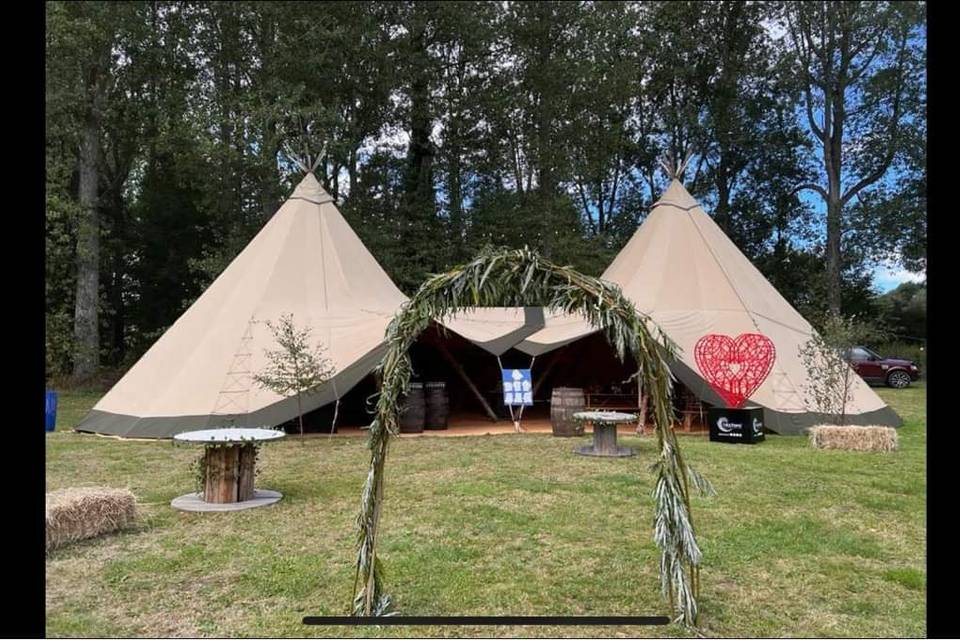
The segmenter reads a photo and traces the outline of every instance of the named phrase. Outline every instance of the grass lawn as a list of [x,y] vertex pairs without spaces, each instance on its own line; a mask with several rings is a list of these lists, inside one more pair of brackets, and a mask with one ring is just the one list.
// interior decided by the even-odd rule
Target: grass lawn
[[[67,431],[97,399],[97,393],[62,393],[57,432],[47,435],[47,489],[87,485],[129,487],[141,502],[146,521],[138,530],[75,544],[50,554],[46,562],[48,636],[197,636],[482,635],[487,636],[690,635],[680,627],[303,627],[302,615],[347,615],[352,595],[356,514],[368,459],[364,438],[314,438],[301,445],[295,437],[264,447],[258,486],[282,491],[284,499],[275,506],[237,513],[189,514],[171,510],[169,500],[194,489],[190,465],[198,451],[164,442],[125,442]],[[419,438],[394,441],[389,458],[380,553],[385,563],[387,588],[403,615],[656,615],[669,613],[659,594],[657,550],[652,541],[652,437],[620,438],[640,454],[628,459],[594,459],[570,454],[577,441],[536,434],[466,438]],[[803,437],[772,436],[756,447],[710,444],[704,436],[680,436],[687,459],[714,483],[718,497],[694,498],[693,515],[704,556],[700,602],[702,632],[722,636],[925,636],[926,391],[922,383],[903,391],[877,390],[905,420],[898,453],[878,454],[811,450]]]

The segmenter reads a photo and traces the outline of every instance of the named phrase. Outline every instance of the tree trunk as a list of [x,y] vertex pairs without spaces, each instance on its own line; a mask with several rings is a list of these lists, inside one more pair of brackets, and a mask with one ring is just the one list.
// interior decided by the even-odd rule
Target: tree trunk
[[301,400],[301,396],[299,392],[297,394],[298,416],[300,439],[301,444],[303,443],[304,433],[303,417]]
[[847,367],[844,370],[842,382],[843,382],[843,395],[840,400],[840,413],[838,423],[839,426],[844,426],[846,421],[846,409],[850,393],[850,389],[852,384],[851,377],[854,369],[845,363],[842,364]]
[[[833,58],[828,56],[824,61],[823,80],[820,87],[824,96],[822,138],[824,167],[827,175],[827,191],[826,195],[827,219],[826,256],[827,300],[829,313],[839,318],[841,310],[841,260],[842,200],[843,134],[845,122],[845,80],[842,69],[838,70],[834,67]],[[827,16],[829,34],[835,31],[834,21],[838,19],[837,12],[831,9]],[[831,56],[833,52],[832,39],[827,48]]]
[[277,141],[276,124],[272,122],[267,125],[268,138],[270,142],[270,151],[265,158],[264,174],[261,184],[261,211],[264,220],[269,220],[280,206],[277,197],[280,180],[277,164],[277,156],[281,149],[281,145]]
[[74,322],[75,354],[73,373],[75,379],[84,379],[94,374],[99,366],[99,279],[100,257],[100,225],[98,209],[99,179],[98,161],[100,150],[101,105],[102,81],[99,70],[95,68],[90,73],[88,88],[92,97],[84,122],[79,153],[79,193],[80,215],[77,237],[77,277]]
[[[122,364],[125,354],[125,308],[123,296],[123,284],[125,268],[124,260],[126,233],[126,215],[123,196],[123,186],[129,165],[118,161],[112,170],[114,174],[109,181],[110,207],[105,212],[111,221],[110,242],[102,248],[107,254],[104,258],[104,265],[109,275],[105,287],[105,294],[110,306],[108,333],[109,347],[108,361],[113,367]],[[105,200],[106,194],[101,192],[100,199]]]
[[329,192],[334,201],[335,202],[339,203],[339,187],[340,183],[339,176],[342,166],[334,162],[331,173],[331,188]]
[[[412,28],[411,45],[410,113],[408,122],[410,138],[407,154],[403,188],[400,243],[411,251],[402,259],[407,264],[402,268],[407,279],[418,280],[437,267],[437,255],[445,248],[437,244],[436,230],[436,205],[433,181],[433,163],[435,150],[430,138],[432,126],[429,68],[430,60],[426,22],[429,18],[425,15],[415,16]],[[417,5],[417,11],[429,11],[426,5]]]
[[536,105],[537,161],[538,169],[538,187],[542,200],[549,202],[555,193],[554,151],[553,146],[556,142],[553,138],[554,117],[557,97],[553,92],[554,87],[550,73],[554,44],[552,40],[555,31],[553,27],[553,9],[550,5],[542,4],[538,6],[538,29],[542,35],[535,54],[535,66],[539,73],[536,79],[538,94]]
[[349,155],[348,169],[349,189],[349,198],[354,199],[358,196],[358,178],[357,155],[357,148],[351,148]]
[[432,173],[433,147],[430,139],[431,119],[427,111],[429,103],[427,79],[421,75],[413,83],[411,95],[412,103],[411,114],[411,132],[405,190],[408,203],[418,209],[423,206],[424,211],[415,211],[419,215],[433,214],[430,208],[433,197],[433,180]]
[[464,222],[462,202],[462,186],[461,163],[459,143],[452,143],[453,148],[449,152],[448,182],[449,202],[449,212],[454,250],[459,252],[464,233]]
[[125,357],[125,312],[123,298],[123,257],[120,248],[116,248],[113,258],[113,269],[110,298],[113,313],[111,331],[112,349],[112,366],[121,366]]
[[831,192],[827,205],[827,234],[826,257],[827,298],[829,312],[836,317],[840,317],[841,307],[841,225],[842,205],[836,193]]
[[726,173],[727,167],[722,155],[717,172],[718,174],[717,186],[718,192],[717,203],[714,213],[714,220],[725,234],[729,235],[730,231],[730,187]]

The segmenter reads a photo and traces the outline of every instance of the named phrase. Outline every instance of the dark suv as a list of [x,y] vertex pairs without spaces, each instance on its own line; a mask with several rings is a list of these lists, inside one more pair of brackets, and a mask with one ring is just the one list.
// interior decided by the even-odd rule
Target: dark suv
[[909,360],[893,358],[885,358],[862,346],[858,346],[847,350],[844,355],[857,373],[867,382],[884,383],[891,387],[900,389],[908,387],[912,381],[917,381],[921,375],[917,364]]

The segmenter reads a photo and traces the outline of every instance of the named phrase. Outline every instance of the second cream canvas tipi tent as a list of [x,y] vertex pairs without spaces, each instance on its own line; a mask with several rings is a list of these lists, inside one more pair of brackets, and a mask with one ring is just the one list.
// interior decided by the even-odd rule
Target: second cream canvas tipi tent
[[[769,376],[750,398],[750,403],[764,408],[765,426],[780,434],[798,434],[811,425],[832,421],[832,416],[821,414],[808,396],[808,374],[799,357],[799,347],[809,339],[814,329],[780,294],[713,221],[678,180],[673,181],[648,216],[601,277],[619,285],[638,310],[648,315],[680,348],[679,356],[672,366],[673,374],[705,403],[723,406],[722,400],[700,374],[694,359],[694,345],[706,334],[723,334],[734,338],[743,333],[759,333],[768,337],[776,347],[776,358]],[[559,313],[547,313],[544,328],[521,342],[517,348],[529,354],[540,354],[555,349],[595,332],[584,320]],[[902,420],[855,374],[851,400],[846,411],[848,424],[900,426]]]

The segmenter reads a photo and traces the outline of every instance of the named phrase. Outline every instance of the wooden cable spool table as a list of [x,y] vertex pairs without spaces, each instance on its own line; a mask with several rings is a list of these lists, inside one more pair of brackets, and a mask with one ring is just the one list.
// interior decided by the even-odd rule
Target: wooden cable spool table
[[624,447],[617,444],[617,424],[636,422],[637,418],[635,414],[622,413],[613,411],[585,411],[574,414],[576,421],[592,424],[594,437],[591,445],[576,448],[574,452],[581,455],[600,457],[626,457],[635,455],[635,451],[629,447]]
[[174,442],[205,445],[203,464],[204,472],[203,491],[184,495],[174,499],[170,505],[177,509],[187,511],[231,511],[273,504],[283,497],[278,491],[258,490],[254,487],[257,444],[282,438],[286,435],[284,432],[266,428],[221,428],[184,432],[174,436]]

